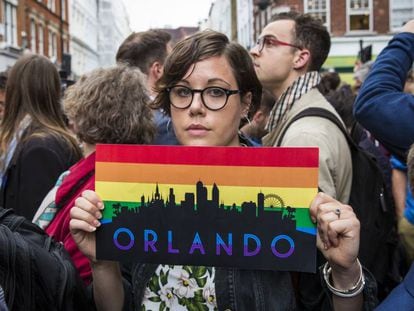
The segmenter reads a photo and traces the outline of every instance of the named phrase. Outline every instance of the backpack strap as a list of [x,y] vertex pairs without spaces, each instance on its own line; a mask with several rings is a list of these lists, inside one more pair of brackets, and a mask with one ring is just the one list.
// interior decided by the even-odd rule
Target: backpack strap
[[354,140],[353,140],[344,126],[341,122],[333,113],[326,109],[317,107],[311,107],[302,111],[294,117],[292,119],[284,128],[279,137],[277,144],[278,147],[281,146],[281,143],[285,135],[291,124],[300,119],[306,117],[319,117],[324,118],[329,120],[337,126],[341,131],[345,137],[350,147],[357,149],[357,145]]
[[10,209],[6,209],[2,207],[0,207],[0,224],[4,218],[7,217],[8,213],[9,214],[14,212]]
[[13,209],[6,209],[2,207],[0,207],[0,224],[7,226],[11,231],[15,231],[25,220],[25,217],[16,215]]

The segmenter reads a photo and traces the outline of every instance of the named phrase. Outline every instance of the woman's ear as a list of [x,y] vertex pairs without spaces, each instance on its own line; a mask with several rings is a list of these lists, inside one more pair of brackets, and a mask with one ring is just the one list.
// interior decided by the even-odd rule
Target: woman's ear
[[248,92],[241,98],[242,110],[241,118],[246,118],[248,115],[250,108],[252,100],[252,93],[250,92]]

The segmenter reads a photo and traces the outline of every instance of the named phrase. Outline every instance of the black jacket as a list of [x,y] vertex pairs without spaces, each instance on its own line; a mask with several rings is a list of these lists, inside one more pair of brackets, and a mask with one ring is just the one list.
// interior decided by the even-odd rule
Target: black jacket
[[5,174],[5,181],[0,193],[0,206],[14,209],[16,213],[25,217],[31,221],[43,199],[55,183],[60,174],[65,171],[71,166],[79,160],[79,155],[74,152],[64,140],[52,135],[44,136],[32,136],[18,144],[16,148],[15,153]]

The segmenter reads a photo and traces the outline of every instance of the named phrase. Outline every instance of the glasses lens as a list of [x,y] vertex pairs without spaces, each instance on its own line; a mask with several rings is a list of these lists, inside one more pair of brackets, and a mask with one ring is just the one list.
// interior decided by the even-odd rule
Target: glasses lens
[[192,98],[192,93],[191,89],[188,88],[183,86],[175,86],[171,88],[169,93],[170,101],[172,105],[178,108],[185,108],[191,104]]
[[223,89],[218,87],[207,87],[202,93],[203,99],[205,104],[208,108],[212,110],[216,110],[220,109],[226,104],[227,96],[226,90]]

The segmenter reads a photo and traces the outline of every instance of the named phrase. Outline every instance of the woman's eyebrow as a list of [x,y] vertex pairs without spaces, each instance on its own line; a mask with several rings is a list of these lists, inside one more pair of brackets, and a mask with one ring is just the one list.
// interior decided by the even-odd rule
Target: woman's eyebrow
[[224,80],[220,78],[211,78],[213,79],[208,79],[208,83],[217,82],[222,82],[228,85],[229,86],[231,86],[231,84]]

